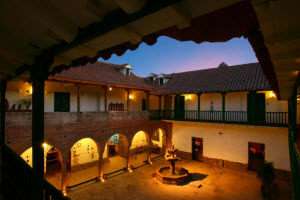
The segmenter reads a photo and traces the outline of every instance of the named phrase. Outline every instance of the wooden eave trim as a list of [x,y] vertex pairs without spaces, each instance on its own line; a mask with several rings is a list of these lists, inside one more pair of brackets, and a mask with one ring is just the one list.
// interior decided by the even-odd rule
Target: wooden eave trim
[[145,91],[150,91],[153,89],[151,88],[146,88],[140,87],[130,86],[115,84],[104,83],[91,81],[73,80],[74,79],[57,78],[49,77],[46,81],[58,82],[65,83],[73,83],[75,85],[79,83],[80,84],[83,86],[85,85],[100,86],[109,86],[117,88],[130,89]]

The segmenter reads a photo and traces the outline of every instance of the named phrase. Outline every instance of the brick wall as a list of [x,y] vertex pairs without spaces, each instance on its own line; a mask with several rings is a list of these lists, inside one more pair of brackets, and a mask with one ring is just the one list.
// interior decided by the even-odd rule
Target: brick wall
[[[102,122],[110,120],[115,120],[138,119],[146,119],[150,117],[147,111],[133,111],[129,112],[125,111],[111,111],[109,112],[79,112],[81,113],[73,112],[46,112],[44,116],[45,116],[45,125],[50,125],[59,124],[61,125],[66,124],[70,124],[80,122],[100,121]],[[31,112],[6,112],[6,127],[23,126],[31,126],[32,114]]]

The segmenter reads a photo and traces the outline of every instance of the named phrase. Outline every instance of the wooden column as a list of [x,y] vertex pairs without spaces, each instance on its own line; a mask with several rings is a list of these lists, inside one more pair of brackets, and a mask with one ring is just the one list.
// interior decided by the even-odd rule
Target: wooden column
[[200,110],[201,104],[201,100],[200,102],[201,98],[201,94],[203,93],[197,93],[198,101],[198,121],[200,121],[200,111],[201,109]]
[[105,101],[104,100],[105,113],[107,110],[107,87],[104,87]]
[[1,91],[0,103],[1,119],[1,123],[0,121],[1,127],[1,161],[1,182],[2,186],[4,182],[3,174],[4,176],[3,165],[3,151],[2,149],[5,143],[5,114],[6,108],[5,101],[5,97],[7,82],[7,81],[3,79],[2,78],[0,87]]
[[81,108],[80,103],[80,87],[82,86],[78,85],[77,86],[77,112],[80,112],[80,106]]
[[33,170],[32,168],[33,176],[33,183],[32,188],[33,200],[39,200],[43,199],[43,189],[44,183],[43,185],[44,171],[44,150],[43,146],[44,138],[44,91],[45,81],[48,76],[48,71],[53,61],[54,56],[46,55],[45,56],[41,56],[36,59],[35,63],[31,67],[32,92],[32,152]]
[[130,92],[129,88],[127,91],[126,89],[127,93],[127,111],[130,111],[130,99],[129,98]]
[[161,119],[161,105],[162,95],[159,95],[159,119]]
[[227,93],[228,92],[224,92],[220,93],[222,94],[222,119],[224,123],[225,121],[225,96]]
[[147,109],[149,112],[150,104],[150,92],[148,91],[146,92],[147,100]]

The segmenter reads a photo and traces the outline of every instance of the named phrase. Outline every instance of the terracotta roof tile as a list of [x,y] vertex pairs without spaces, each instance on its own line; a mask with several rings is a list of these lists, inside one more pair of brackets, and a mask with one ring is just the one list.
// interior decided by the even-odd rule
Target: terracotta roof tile
[[76,81],[95,82],[102,84],[120,85],[125,86],[141,88],[145,89],[151,89],[152,87],[145,82],[144,78],[139,77],[135,75],[131,72],[129,76],[125,75],[116,69],[125,66],[128,64],[120,65],[103,62],[96,62],[92,64],[90,62],[84,66],[80,66],[75,68],[70,68],[54,75],[50,76],[49,79],[53,79],[58,78],[67,79],[71,81],[78,80]]
[[270,86],[264,75],[260,66],[258,63],[251,63],[242,65],[228,66],[222,65],[222,67],[201,70],[178,73],[170,74],[172,77],[168,82],[163,85],[159,85],[157,81],[151,83],[150,85],[154,88],[153,93],[170,94],[175,94],[179,93],[184,94],[206,92],[206,93],[219,92],[235,92],[242,91],[265,90],[271,90]]

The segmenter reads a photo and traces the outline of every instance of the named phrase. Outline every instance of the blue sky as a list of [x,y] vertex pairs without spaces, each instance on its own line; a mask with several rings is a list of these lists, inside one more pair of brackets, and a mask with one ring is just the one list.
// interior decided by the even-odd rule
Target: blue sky
[[132,72],[139,76],[146,77],[150,72],[155,73],[168,73],[188,71],[217,67],[222,61],[229,65],[244,64],[244,63],[257,62],[257,60],[251,46],[247,40],[243,38],[235,38],[229,41],[222,43],[210,43],[206,42],[199,44],[192,42],[182,42],[166,37],[160,37],[154,46],[149,46],[143,42],[134,52],[129,50],[121,56],[113,55],[107,62],[119,64],[130,63],[133,68]]

